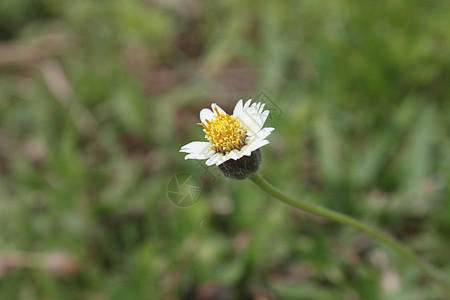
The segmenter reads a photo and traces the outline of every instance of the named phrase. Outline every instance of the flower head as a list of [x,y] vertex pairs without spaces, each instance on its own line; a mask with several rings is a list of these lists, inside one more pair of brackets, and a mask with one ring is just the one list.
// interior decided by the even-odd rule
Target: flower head
[[196,141],[183,146],[180,151],[188,153],[184,159],[197,159],[201,160],[206,159],[206,165],[215,165],[219,166],[230,160],[239,160],[245,156],[252,157],[252,152],[269,143],[265,138],[275,129],[270,127],[262,128],[269,114],[269,110],[264,110],[265,104],[259,103],[252,103],[250,99],[244,104],[242,100],[239,100],[235,107],[232,115],[228,114],[213,102],[211,109],[206,108],[201,110],[200,115],[201,123],[207,142]]

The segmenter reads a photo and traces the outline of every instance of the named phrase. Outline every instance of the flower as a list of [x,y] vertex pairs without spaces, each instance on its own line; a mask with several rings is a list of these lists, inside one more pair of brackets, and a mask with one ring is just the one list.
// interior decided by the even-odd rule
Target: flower
[[[244,104],[242,98],[236,105],[231,116],[228,114],[215,103],[211,105],[212,110],[205,108],[200,111],[200,117],[203,130],[206,134],[205,137],[209,142],[195,141],[183,146],[180,151],[188,153],[184,159],[195,159],[202,160],[206,159],[206,165],[210,166],[215,165],[219,166],[230,160],[238,161],[245,156],[249,157],[253,157],[252,153],[270,142],[265,138],[275,129],[270,127],[262,128],[269,114],[269,110],[264,110],[265,104],[259,103],[251,103],[251,99]],[[260,155],[258,150],[258,166]]]

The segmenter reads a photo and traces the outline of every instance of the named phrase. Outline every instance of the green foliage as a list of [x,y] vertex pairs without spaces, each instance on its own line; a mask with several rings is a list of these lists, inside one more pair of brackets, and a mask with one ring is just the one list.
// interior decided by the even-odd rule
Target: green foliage
[[[204,138],[198,123],[199,110],[214,101],[230,112],[238,99],[255,98],[263,90],[281,110],[273,109],[267,124],[276,128],[262,152],[261,173],[287,193],[346,213],[389,232],[448,275],[450,268],[448,252],[450,229],[450,99],[449,12],[447,1],[329,1],[221,1],[57,1],[7,0],[0,3],[0,234],[0,299],[442,299],[438,290],[414,268],[391,251],[352,230],[280,205],[246,181],[227,180],[213,167],[208,174],[196,161],[185,161],[178,151],[183,144]],[[190,208],[180,209],[167,199],[167,184],[174,175],[184,172],[193,173],[204,185],[200,200]]]

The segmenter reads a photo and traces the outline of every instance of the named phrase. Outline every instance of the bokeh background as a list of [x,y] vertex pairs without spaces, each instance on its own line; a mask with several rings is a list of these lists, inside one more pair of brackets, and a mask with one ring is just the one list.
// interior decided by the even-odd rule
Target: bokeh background
[[[262,174],[285,192],[347,214],[384,230],[414,250],[420,257],[450,275],[450,193],[448,184],[450,175],[450,9],[448,0],[344,1],[277,1],[123,0],[111,1],[1,0],[0,11],[0,299],[329,299],[362,300],[380,299],[411,300],[446,299],[444,295],[412,265],[386,247],[353,229],[287,207],[261,192],[249,181],[226,180],[215,168],[206,170],[195,161],[185,161],[180,146],[203,137],[197,113],[215,101],[230,113],[238,99],[259,98],[277,104],[267,124],[276,128],[263,152]],[[177,208],[167,197],[169,180],[179,173],[193,174],[202,187],[201,198],[190,208]]]

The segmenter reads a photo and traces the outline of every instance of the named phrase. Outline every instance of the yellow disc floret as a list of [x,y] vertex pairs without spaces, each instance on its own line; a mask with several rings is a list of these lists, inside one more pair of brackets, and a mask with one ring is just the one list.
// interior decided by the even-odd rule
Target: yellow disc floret
[[206,133],[206,137],[211,144],[214,151],[224,153],[229,152],[234,149],[241,149],[245,144],[246,132],[239,120],[233,115],[229,115],[223,112],[221,114],[216,107],[214,107],[216,114],[212,120],[206,120],[205,123],[200,123],[204,127],[203,131]]

